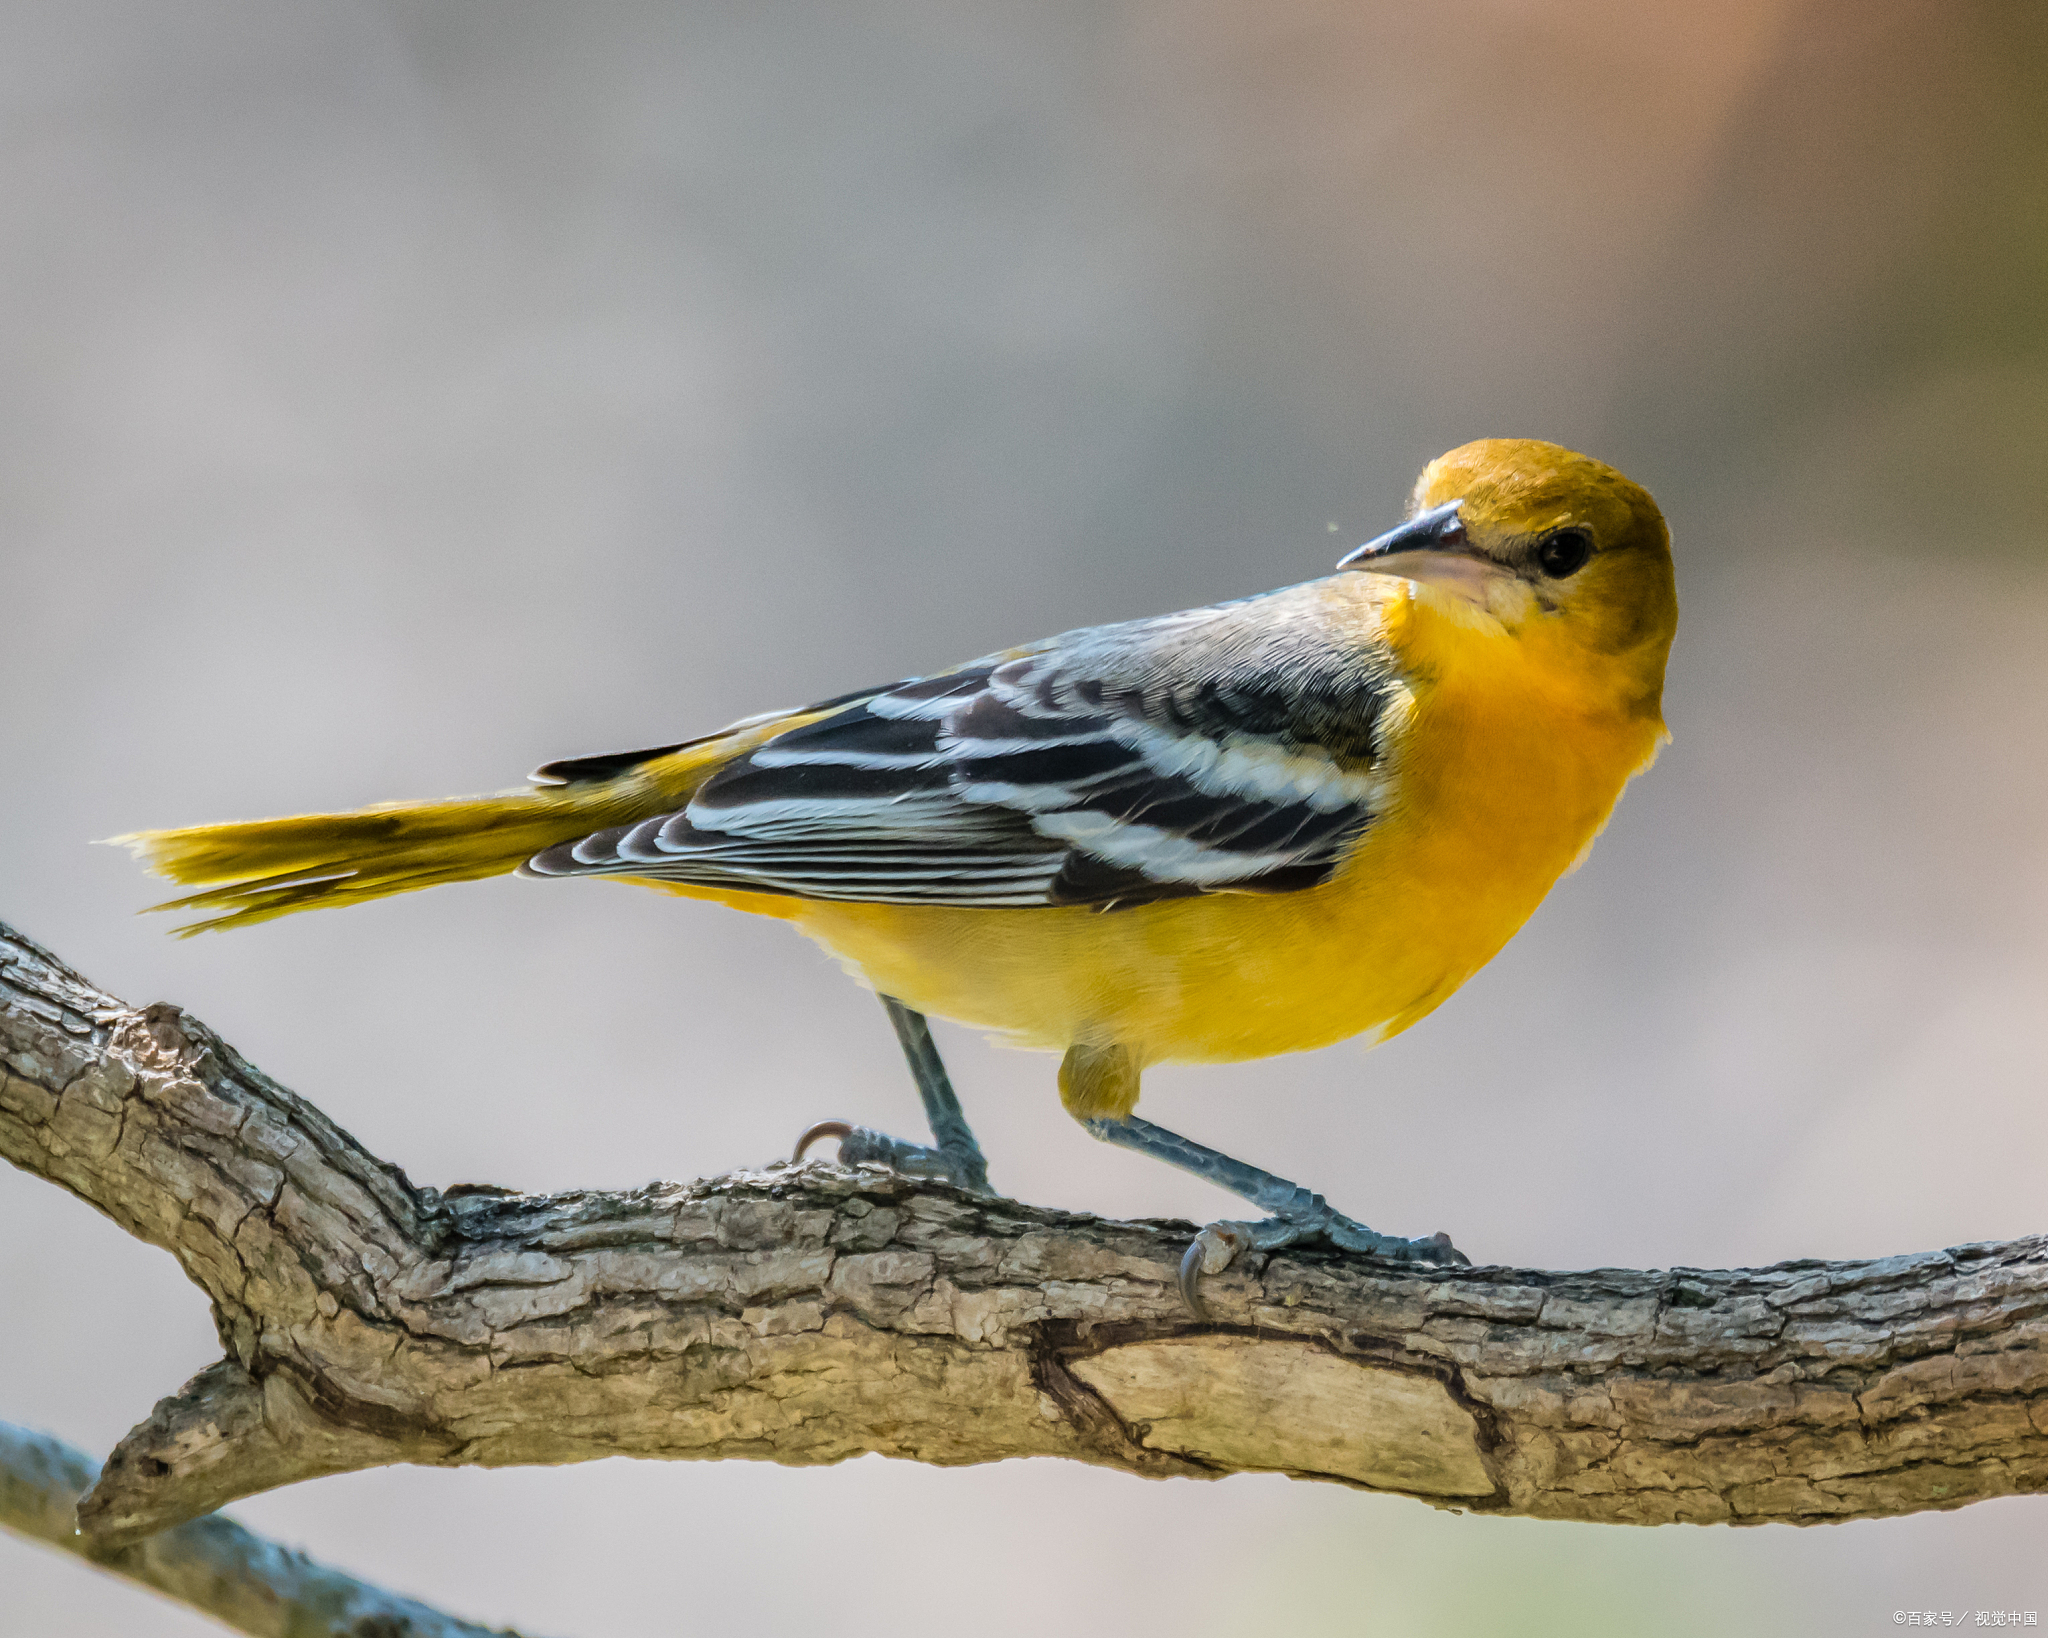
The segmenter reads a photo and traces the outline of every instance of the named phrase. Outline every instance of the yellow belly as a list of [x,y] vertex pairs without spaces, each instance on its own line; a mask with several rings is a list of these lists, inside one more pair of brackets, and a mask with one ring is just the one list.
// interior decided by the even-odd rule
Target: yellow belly
[[1660,724],[1588,719],[1562,705],[1570,692],[1545,690],[1503,651],[1494,663],[1463,663],[1460,684],[1418,686],[1393,760],[1393,799],[1336,876],[1324,886],[1290,894],[1214,894],[1105,913],[1084,908],[968,909],[821,902],[645,882],[789,920],[875,988],[921,1011],[992,1030],[1016,1045],[1061,1050],[1076,1042],[1125,1045],[1145,1064],[1173,1061],[1234,1061],[1318,1047],[1365,1033],[1382,1040],[1424,1017],[1501,948],[1598,833],[1627,779],[1654,755]]

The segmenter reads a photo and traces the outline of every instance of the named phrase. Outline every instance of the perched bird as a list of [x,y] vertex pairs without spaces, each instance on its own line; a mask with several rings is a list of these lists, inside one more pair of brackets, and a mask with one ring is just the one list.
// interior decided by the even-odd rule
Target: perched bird
[[1398,1033],[1429,1013],[1495,954],[1589,848],[1630,777],[1647,767],[1665,737],[1660,695],[1677,613],[1667,528],[1650,495],[1611,467],[1543,441],[1482,439],[1441,456],[1420,474],[1407,522],[1345,556],[1332,576],[1218,606],[1070,632],[927,676],[749,718],[711,735],[657,748],[547,763],[528,791],[121,837],[158,872],[204,890],[157,908],[212,912],[185,933],[496,874],[609,877],[784,919],[834,953],[885,1000],[931,1118],[935,1142],[920,1145],[831,1121],[804,1137],[838,1136],[842,1155],[987,1190],[986,1169],[923,1020],[935,1013],[1061,1054],[1062,1102],[1094,1137],[1170,1161],[1254,1202],[1268,1218],[1210,1225],[1189,1248],[1180,1282],[1200,1315],[1199,1279],[1241,1254],[1315,1238],[1391,1258],[1464,1262],[1445,1236],[1399,1240],[1338,1214],[1319,1195],[1136,1117],[1142,1072],[1155,1062],[1240,1060]]

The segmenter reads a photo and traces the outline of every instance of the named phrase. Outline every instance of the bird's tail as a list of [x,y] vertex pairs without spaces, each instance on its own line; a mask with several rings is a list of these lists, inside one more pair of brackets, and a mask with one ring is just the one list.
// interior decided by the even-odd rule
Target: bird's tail
[[544,848],[660,811],[641,781],[622,780],[417,803],[387,803],[355,811],[141,832],[113,839],[162,876],[204,890],[150,908],[206,914],[177,930],[180,935],[247,925],[300,910],[348,905],[446,883],[504,875]]
[[552,763],[533,775],[540,787],[475,797],[412,803],[386,803],[354,811],[140,832],[113,838],[160,875],[203,890],[150,908],[204,913],[176,930],[180,936],[256,923],[296,911],[348,905],[447,883],[506,875],[546,848],[682,807],[704,779],[731,758],[816,715],[768,713],[702,739],[648,751]]

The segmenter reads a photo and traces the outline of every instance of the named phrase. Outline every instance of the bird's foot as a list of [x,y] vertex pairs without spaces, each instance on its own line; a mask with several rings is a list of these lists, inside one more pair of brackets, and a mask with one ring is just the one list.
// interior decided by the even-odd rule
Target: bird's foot
[[909,1177],[941,1179],[975,1193],[990,1194],[985,1163],[977,1147],[967,1153],[938,1146],[922,1145],[842,1121],[832,1120],[818,1123],[805,1132],[795,1146],[793,1160],[800,1163],[811,1145],[824,1138],[836,1138],[839,1143],[838,1159],[846,1165],[876,1164]]
[[1366,1253],[1389,1261],[1470,1266],[1470,1259],[1453,1246],[1447,1234],[1441,1232],[1423,1239],[1405,1239],[1380,1233],[1333,1210],[1320,1195],[1310,1195],[1306,1204],[1258,1221],[1220,1221],[1206,1226],[1190,1244],[1179,1267],[1179,1286],[1188,1309],[1198,1321],[1209,1317],[1199,1289],[1202,1275],[1219,1273],[1247,1253],[1266,1253],[1299,1244],[1323,1241],[1341,1249]]
[[1273,1214],[1258,1221],[1223,1221],[1203,1229],[1189,1247],[1179,1269],[1179,1285],[1188,1309],[1200,1321],[1208,1317],[1198,1289],[1202,1274],[1220,1272],[1240,1255],[1270,1251],[1314,1240],[1396,1261],[1470,1265],[1443,1234],[1415,1241],[1384,1235],[1333,1210],[1320,1194],[1138,1117],[1084,1119],[1084,1127],[1096,1138],[1160,1159],[1246,1199]]
[[876,1164],[910,1177],[941,1179],[977,1194],[993,1194],[987,1175],[987,1163],[958,1102],[924,1016],[889,996],[881,999],[902,1046],[936,1141],[930,1145],[918,1144],[839,1120],[819,1122],[804,1133],[795,1146],[793,1160],[800,1163],[811,1144],[828,1136],[839,1141],[839,1159],[845,1165]]

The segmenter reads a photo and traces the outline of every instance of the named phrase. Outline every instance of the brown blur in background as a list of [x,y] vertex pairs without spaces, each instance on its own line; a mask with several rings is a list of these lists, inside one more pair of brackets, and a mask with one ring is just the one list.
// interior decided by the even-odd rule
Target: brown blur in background
[[[1395,520],[1422,461],[1475,435],[1537,435],[1596,453],[1650,486],[1675,526],[1684,614],[1667,700],[1676,742],[1526,931],[1449,1005],[1392,1045],[1149,1077],[1147,1114],[1315,1186],[1380,1228],[1452,1234],[1483,1260],[1554,1266],[1722,1265],[1904,1252],[2043,1229],[2048,1118],[2048,11],[2033,0],[1443,0],[530,4],[503,0],[6,0],[0,26],[0,913],[125,998],[182,1003],[421,1182],[620,1186],[766,1161],[823,1115],[915,1130],[915,1097],[876,1003],[782,927],[603,884],[500,881],[179,944],[134,911],[164,894],[98,838],[125,830],[506,787],[542,758],[660,742],[1063,628],[1198,604],[1310,577]],[[402,1591],[562,1638],[746,1632],[870,1634],[1875,1634],[1901,1609],[2048,1608],[2041,1499],[1831,1529],[1622,1529],[1479,1519],[1281,1478],[1158,1484],[1051,1462],[945,1472],[870,1459],[833,1470],[622,1462],[499,1472],[387,1469],[254,1498],[233,1514]],[[100,1452],[217,1350],[204,1302],[174,1267],[47,1183],[0,1175],[0,1413]],[[999,1187],[1051,1205],[1208,1219],[1233,1208],[1198,1182],[1087,1141],[1053,1097],[1052,1064],[940,1028]],[[210,1625],[40,1550],[0,1537],[0,1630],[26,1638],[199,1637]]]

